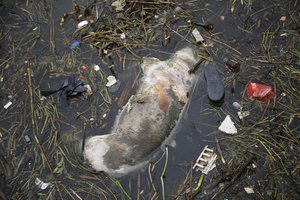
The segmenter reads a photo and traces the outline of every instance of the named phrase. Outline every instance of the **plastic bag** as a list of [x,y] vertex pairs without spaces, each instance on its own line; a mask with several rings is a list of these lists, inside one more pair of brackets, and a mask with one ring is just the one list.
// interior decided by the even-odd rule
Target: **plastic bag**
[[251,99],[255,98],[261,101],[265,101],[273,99],[275,94],[274,93],[273,87],[271,86],[255,83],[250,82],[247,86],[247,90],[248,98]]

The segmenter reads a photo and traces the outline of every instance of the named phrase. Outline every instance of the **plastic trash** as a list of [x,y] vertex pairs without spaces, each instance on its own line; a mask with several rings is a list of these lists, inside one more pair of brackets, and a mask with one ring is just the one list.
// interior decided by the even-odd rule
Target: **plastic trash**
[[242,108],[240,104],[237,102],[233,102],[232,106],[236,109],[239,110]]
[[204,75],[206,80],[207,86],[208,97],[211,101],[215,103],[219,102],[223,99],[224,95],[224,88],[218,73],[214,65],[210,64],[206,64],[204,70]]
[[75,75],[73,75],[69,77],[61,81],[60,81],[53,86],[49,88],[42,88],[40,89],[41,95],[46,96],[48,96],[59,91],[61,91],[60,94],[60,102],[63,106],[67,107],[69,104],[69,98],[72,97],[77,96],[81,97],[80,96],[84,99],[84,97],[83,92],[84,94],[87,90],[87,89],[82,82],[76,79]]
[[208,146],[207,144],[199,156],[196,162],[193,167],[196,171],[199,171],[199,169],[202,173],[207,174],[213,169],[217,166],[216,165],[215,163],[217,158],[217,154],[215,153],[213,149],[208,148]]
[[119,88],[121,84],[122,83],[118,80],[116,80],[115,76],[109,76],[107,77],[107,81],[108,81],[106,85],[108,88],[109,92],[114,92],[118,91]]
[[251,194],[255,193],[253,187],[244,187],[244,191],[245,190],[247,194]]
[[274,93],[273,87],[271,86],[255,83],[250,82],[247,86],[247,94],[249,99],[253,99],[255,98],[261,101],[265,101],[273,99],[275,94]]
[[94,65],[93,67],[95,71],[99,71],[100,69],[99,65]]
[[83,65],[83,66],[80,67],[81,71],[87,71],[88,69],[88,67]]
[[109,87],[110,87],[116,83],[117,81],[115,77],[116,76],[108,76],[107,78],[107,82],[106,86]]
[[113,8],[114,6],[115,11],[119,12],[120,11],[124,11],[124,8],[126,4],[126,1],[124,0],[116,0],[118,1],[114,1],[111,5]]
[[120,36],[121,39],[126,39],[126,37],[125,33],[122,33]]
[[30,141],[30,137],[27,135],[25,135],[24,138],[26,143],[29,143]]
[[10,100],[8,103],[4,105],[4,109],[8,109],[12,104],[12,102]]
[[45,190],[50,184],[51,183],[46,183],[41,180],[38,178],[36,178],[35,181],[35,183],[40,189]]
[[72,49],[76,48],[80,43],[79,40],[74,40],[74,41],[70,47]]
[[232,121],[230,116],[228,115],[227,115],[223,122],[221,124],[218,129],[223,132],[229,134],[236,134],[237,132],[237,130],[235,126],[233,121]]
[[87,89],[86,91],[82,93],[85,98],[87,99],[89,97],[93,94],[93,92],[90,85],[87,84],[83,86]]
[[194,38],[197,43],[201,43],[204,42],[204,39],[198,30],[198,29],[195,28],[192,32],[192,34]]
[[79,22],[77,26],[77,28],[81,28],[87,25],[88,25],[88,21],[86,20],[82,20],[84,21]]
[[242,119],[250,115],[250,111],[241,111],[237,112],[237,113],[240,119]]
[[226,66],[234,73],[236,73],[240,71],[240,63],[234,60],[228,59],[226,58],[223,60]]

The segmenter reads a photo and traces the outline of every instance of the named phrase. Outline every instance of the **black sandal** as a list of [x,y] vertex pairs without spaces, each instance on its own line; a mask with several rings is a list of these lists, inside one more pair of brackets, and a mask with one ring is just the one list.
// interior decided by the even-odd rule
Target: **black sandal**
[[214,65],[212,64],[206,64],[204,68],[204,74],[206,81],[207,85],[207,89],[208,97],[212,103],[220,103],[221,101],[224,97],[224,87],[222,83],[221,79]]

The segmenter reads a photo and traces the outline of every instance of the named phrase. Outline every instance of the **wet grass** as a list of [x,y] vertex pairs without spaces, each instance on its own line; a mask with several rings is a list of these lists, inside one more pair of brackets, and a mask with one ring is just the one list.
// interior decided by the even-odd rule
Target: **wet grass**
[[[299,199],[300,170],[299,157],[300,148],[299,124],[300,116],[299,103],[300,95],[299,88],[300,69],[299,27],[294,27],[300,20],[298,11],[288,8],[298,2],[291,2],[282,8],[288,12],[286,21],[274,20],[270,26],[261,25],[264,16],[272,16],[271,11],[278,11],[278,3],[265,8],[255,8],[251,1],[231,1],[229,8],[242,9],[246,14],[245,23],[238,28],[245,34],[253,35],[254,41],[246,57],[242,45],[223,38],[222,34],[216,34],[208,31],[203,35],[210,46],[205,48],[208,55],[202,55],[203,60],[213,60],[222,64],[223,58],[228,56],[240,62],[242,67],[238,74],[231,73],[225,67],[220,69],[227,94],[236,89],[239,93],[242,110],[251,112],[251,116],[240,120],[229,106],[217,107],[207,107],[199,115],[218,116],[232,115],[239,132],[235,135],[230,136],[217,132],[210,133],[218,156],[217,167],[209,176],[192,171],[192,159],[185,172],[185,179],[178,183],[177,191],[173,194],[166,194],[167,185],[165,175],[168,170],[169,160],[168,147],[158,162],[149,164],[147,173],[138,176],[138,186],[132,190],[127,189],[135,186],[128,185],[103,173],[97,173],[87,165],[81,155],[81,148],[75,143],[83,139],[86,131],[94,128],[105,129],[107,122],[104,116],[109,112],[116,97],[110,94],[105,86],[107,69],[83,72],[77,67],[91,60],[81,58],[80,48],[59,54],[59,42],[55,36],[58,32],[53,16],[52,5],[50,1],[35,3],[27,0],[26,4],[17,4],[10,8],[10,2],[3,2],[7,10],[1,17],[2,27],[0,36],[1,54],[0,62],[1,106],[11,100],[12,104],[8,109],[1,108],[0,126],[0,198],[5,199],[187,199],[198,198],[202,199],[239,198],[266,199]],[[105,50],[109,51],[103,62],[108,62],[116,58],[122,63],[141,59],[135,49],[160,51],[157,46],[166,45],[175,37],[192,44],[190,34],[192,23],[183,25],[180,23],[192,17],[186,12],[174,12],[176,5],[173,1],[160,2],[152,1],[128,1],[125,11],[117,18],[109,15],[110,11],[100,9],[102,3],[96,2],[89,5],[78,4],[79,10],[66,11],[68,16],[64,18],[63,30],[73,38],[68,41],[67,47],[74,39],[80,39],[81,43],[90,45],[98,55],[103,55]],[[57,95],[42,98],[39,88],[45,78],[51,79],[69,76],[76,73],[80,79],[88,83],[98,94],[82,106],[75,101],[72,105],[77,111],[73,113],[62,111]],[[244,88],[249,81],[258,82],[273,86],[276,94],[275,98],[267,103],[248,99]],[[68,29],[68,25],[78,23],[87,12],[91,15],[99,14],[89,26],[75,30]],[[126,86],[118,98],[118,106],[122,107],[139,77],[139,72],[134,75],[134,81]],[[50,185],[44,191],[36,185],[36,177]],[[140,183],[143,178],[148,180],[148,192],[142,190]],[[189,4],[179,4],[184,8],[189,8],[198,15],[199,8],[192,9],[193,1]],[[246,194],[244,187],[252,187],[255,194]],[[208,6],[200,11],[206,13],[214,13]],[[48,36],[43,35],[46,27],[51,32]],[[42,45],[45,50],[39,54],[35,54]],[[124,49],[133,55],[124,57]],[[123,33],[127,36],[124,40],[119,36]],[[157,172],[159,181],[153,179]],[[260,33],[260,37],[255,37],[256,31]],[[78,124],[74,124],[73,119],[77,119]]]

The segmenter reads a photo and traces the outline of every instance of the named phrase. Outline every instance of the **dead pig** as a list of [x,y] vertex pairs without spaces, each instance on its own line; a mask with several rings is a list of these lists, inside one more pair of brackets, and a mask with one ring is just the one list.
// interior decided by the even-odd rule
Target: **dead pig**
[[196,80],[195,74],[188,73],[190,67],[197,63],[197,57],[195,51],[190,48],[185,48],[178,51],[168,60],[162,61],[156,58],[144,58],[142,65],[143,75],[140,86],[135,95],[132,96],[117,117],[114,125],[110,134],[90,137],[85,142],[84,155],[86,159],[96,171],[104,171],[114,176],[126,174],[135,170],[146,164],[148,158],[156,149],[164,144],[174,128],[181,115],[188,100],[187,93]]

